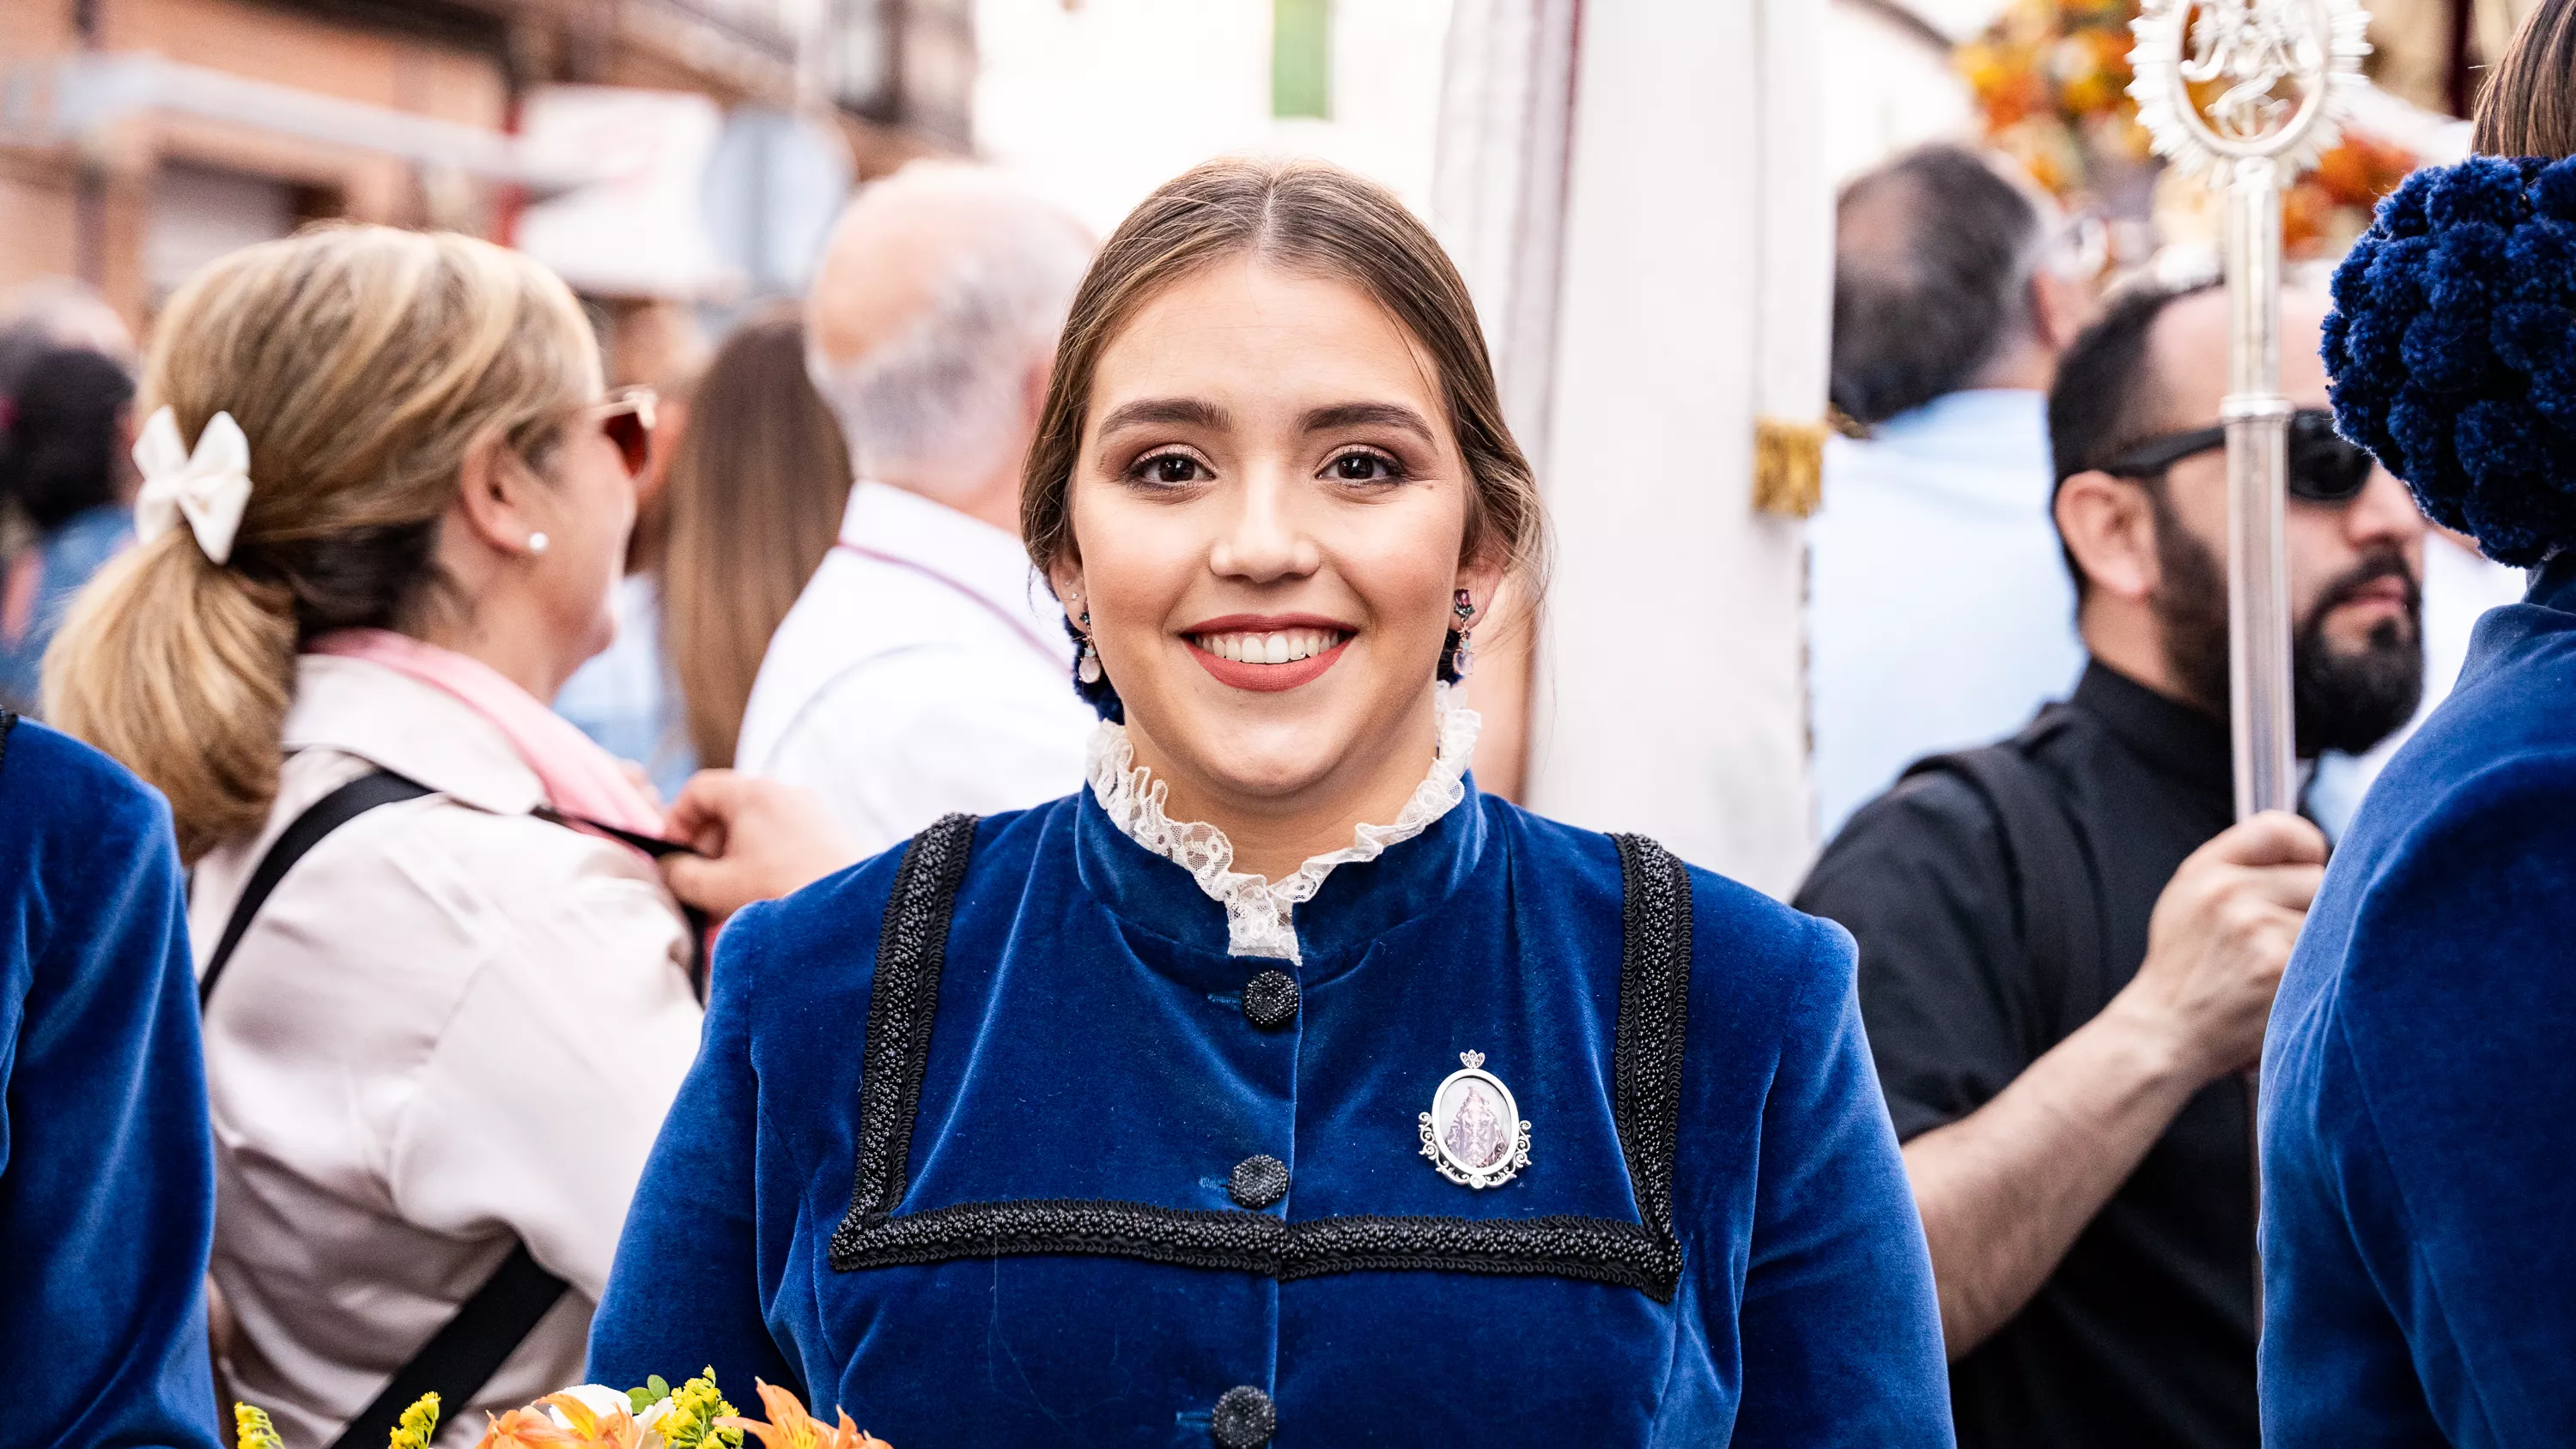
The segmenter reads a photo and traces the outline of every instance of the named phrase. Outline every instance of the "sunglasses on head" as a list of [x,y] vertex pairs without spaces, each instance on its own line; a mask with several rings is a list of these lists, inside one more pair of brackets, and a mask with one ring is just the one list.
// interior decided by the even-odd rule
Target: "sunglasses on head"
[[641,478],[649,462],[658,396],[650,387],[630,386],[613,390],[604,400],[589,407],[586,414],[596,421],[602,435],[615,447],[630,478]]
[[[2299,409],[2288,419],[2286,449],[2288,466],[2287,493],[2306,502],[2334,505],[2349,503],[2366,487],[2374,464],[2371,455],[2335,432],[2332,412],[2322,409]],[[2129,478],[2157,477],[2184,459],[2226,446],[2226,429],[2221,425],[2153,437],[2131,446],[2099,466],[2098,471]]]

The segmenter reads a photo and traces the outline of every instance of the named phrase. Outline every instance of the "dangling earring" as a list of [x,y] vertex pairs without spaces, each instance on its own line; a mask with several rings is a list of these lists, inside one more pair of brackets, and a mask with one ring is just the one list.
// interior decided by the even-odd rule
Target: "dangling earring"
[[1451,660],[1451,672],[1462,681],[1470,674],[1473,663],[1470,626],[1476,611],[1470,592],[1463,588],[1455,592],[1453,607],[1454,621],[1452,627],[1458,639]]
[[1081,684],[1090,685],[1099,683],[1102,677],[1102,669],[1095,646],[1090,635],[1090,615],[1085,607],[1078,616],[1078,623],[1082,632],[1076,675]]

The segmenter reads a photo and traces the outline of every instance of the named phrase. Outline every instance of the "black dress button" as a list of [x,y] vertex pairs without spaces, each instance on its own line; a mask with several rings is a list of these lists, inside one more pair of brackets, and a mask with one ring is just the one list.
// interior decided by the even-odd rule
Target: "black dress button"
[[1273,1206],[1283,1198],[1290,1184],[1290,1173],[1281,1161],[1263,1153],[1250,1157],[1237,1164],[1232,1173],[1228,1188],[1230,1197],[1242,1208],[1260,1210]]
[[1284,1026],[1294,1019],[1300,1007],[1300,992],[1294,980],[1283,972],[1274,969],[1263,971],[1250,979],[1243,992],[1242,1009],[1248,1020],[1256,1027],[1265,1030],[1274,1030]]
[[1272,1400],[1265,1392],[1253,1386],[1237,1386],[1226,1391],[1216,1401],[1211,1420],[1213,1441],[1223,1449],[1260,1449],[1271,1441],[1276,1429],[1276,1411]]

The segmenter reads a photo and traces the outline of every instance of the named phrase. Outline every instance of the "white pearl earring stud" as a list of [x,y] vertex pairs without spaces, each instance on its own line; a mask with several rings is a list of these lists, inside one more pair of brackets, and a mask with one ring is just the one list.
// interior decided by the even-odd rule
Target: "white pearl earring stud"
[[550,545],[550,538],[546,533],[540,531],[529,534],[526,547],[531,555],[543,555]]

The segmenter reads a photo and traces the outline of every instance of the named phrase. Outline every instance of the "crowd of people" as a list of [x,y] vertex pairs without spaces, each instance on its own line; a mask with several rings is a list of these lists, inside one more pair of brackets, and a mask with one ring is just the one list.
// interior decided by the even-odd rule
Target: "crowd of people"
[[0,1135],[0,1343],[26,1369],[0,1444],[214,1446],[226,1400],[262,1406],[292,1449],[381,1444],[420,1392],[441,1394],[449,1446],[554,1388],[695,1374],[848,1406],[895,1443],[2142,1445],[2550,1444],[2576,1414],[2565,1026],[2576,818],[2576,439],[2565,271],[2576,206],[2576,0],[2550,0],[2481,103],[2476,158],[2410,177],[2324,293],[2280,294],[2300,810],[2234,818],[2228,718],[2224,287],[2183,267],[2101,283],[2084,231],[1989,156],[1934,145],[1856,178],[1839,200],[1832,394],[1842,416],[1811,541],[1814,768],[1829,844],[1786,906],[1629,837],[1572,829],[1476,790],[1463,678],[1497,591],[1544,598],[1547,525],[1463,283],[1429,232],[1383,189],[1323,163],[1212,161],[1159,188],[1106,239],[991,171],[920,163],[863,190],[832,230],[806,298],[647,365],[606,357],[581,302],[526,256],[461,236],[330,225],[218,259],[167,300],[142,358],[94,297],[43,289],[0,329],[0,1029],[10,1085]]

